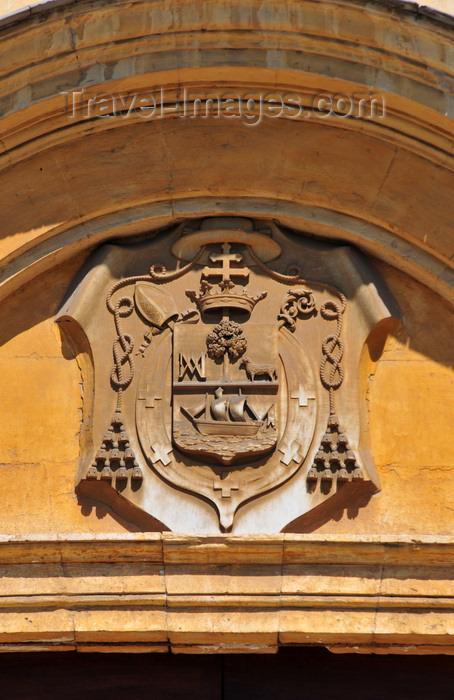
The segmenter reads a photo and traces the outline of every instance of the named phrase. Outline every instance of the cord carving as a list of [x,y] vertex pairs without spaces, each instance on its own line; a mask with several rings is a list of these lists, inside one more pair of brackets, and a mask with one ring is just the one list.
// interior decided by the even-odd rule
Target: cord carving
[[343,316],[346,306],[346,299],[344,295],[339,292],[340,303],[332,300],[326,301],[321,307],[320,312],[323,319],[330,321],[336,321],[336,329],[334,334],[330,334],[325,337],[322,342],[322,351],[323,357],[320,366],[320,377],[322,385],[329,391],[330,403],[330,414],[334,413],[334,393],[342,384],[344,377],[344,370],[341,364],[344,353],[344,344],[340,337],[342,332]]
[[[335,331],[326,335],[321,344],[322,355],[319,370],[321,384],[329,394],[329,415],[326,429],[321,439],[320,446],[308,471],[307,484],[309,492],[320,491],[326,493],[345,482],[364,479],[361,467],[357,463],[356,456],[350,448],[348,439],[340,427],[335,407],[335,393],[341,386],[344,380],[345,372],[342,364],[345,348],[342,339],[343,321],[347,303],[345,295],[337,289],[328,285],[311,282],[310,286],[331,292],[337,299],[329,299],[320,306],[320,316],[326,321],[336,321]],[[290,289],[284,299],[278,316],[279,328],[287,327],[290,332],[295,331],[298,318],[308,319],[318,313],[316,302],[313,293],[306,289]],[[308,283],[300,277],[299,270],[295,267],[291,268],[292,274],[284,274],[273,271],[258,258],[251,247],[247,246],[248,253],[260,269],[278,282],[296,285],[304,285]]]
[[[122,289],[143,282],[163,283],[177,279],[185,274],[195,266],[206,250],[203,246],[191,262],[175,272],[168,272],[163,265],[151,265],[148,274],[128,277],[113,284],[106,296],[106,306],[114,320],[116,335],[112,345],[113,365],[110,374],[111,385],[117,396],[115,412],[93,462],[85,474],[88,480],[107,480],[117,491],[123,489],[128,482],[135,488],[139,487],[143,479],[143,474],[131,445],[124,423],[122,412],[122,404],[123,392],[128,389],[135,375],[134,349],[135,345],[133,336],[124,330],[122,321],[132,315],[136,308],[133,297],[124,295],[114,300],[115,295]],[[136,353],[144,357],[154,335],[162,332],[163,328],[149,328],[144,336],[144,340]],[[187,312],[180,319],[186,320]]]

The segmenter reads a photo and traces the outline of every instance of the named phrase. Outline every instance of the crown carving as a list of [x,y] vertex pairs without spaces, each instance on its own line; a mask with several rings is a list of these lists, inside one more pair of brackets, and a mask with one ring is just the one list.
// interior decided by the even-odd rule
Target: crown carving
[[263,291],[253,296],[248,295],[247,290],[243,288],[241,292],[231,280],[225,280],[217,284],[212,284],[202,279],[199,292],[191,290],[186,290],[186,296],[196,304],[201,313],[208,312],[224,308],[235,309],[245,312],[250,315],[256,304],[267,296],[267,292]]

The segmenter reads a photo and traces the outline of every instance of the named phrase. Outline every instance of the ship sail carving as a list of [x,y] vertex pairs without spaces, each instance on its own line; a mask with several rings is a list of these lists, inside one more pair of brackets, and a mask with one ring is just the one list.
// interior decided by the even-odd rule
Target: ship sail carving
[[[230,419],[238,422],[247,420],[247,416],[245,412],[245,406],[247,401],[247,397],[241,395],[230,397],[228,404],[228,410]],[[211,409],[213,411],[213,405]]]
[[237,395],[229,396],[224,396],[222,387],[218,387],[215,392],[215,398],[210,401],[208,394],[206,394],[204,401],[190,408],[181,406],[181,411],[191,422],[202,435],[225,435],[254,436],[263,428],[267,426],[268,416],[274,404],[269,407],[261,419],[248,403],[248,396],[241,394],[241,390]]

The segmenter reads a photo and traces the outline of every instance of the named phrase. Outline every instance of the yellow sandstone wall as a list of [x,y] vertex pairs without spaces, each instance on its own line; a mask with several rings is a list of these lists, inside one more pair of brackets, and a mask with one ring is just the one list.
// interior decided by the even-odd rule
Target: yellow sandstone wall
[[82,380],[77,361],[73,359],[70,348],[63,346],[58,328],[52,320],[75,272],[80,264],[80,259],[42,275],[8,299],[0,311],[0,325],[2,336],[1,361],[4,392],[2,407],[5,435],[1,448],[2,472],[4,476],[1,489],[1,532],[7,534],[57,532],[107,532],[124,531],[124,527],[104,512],[101,506],[91,509],[90,515],[83,515],[75,494],[75,473],[79,452],[79,434],[82,405]]

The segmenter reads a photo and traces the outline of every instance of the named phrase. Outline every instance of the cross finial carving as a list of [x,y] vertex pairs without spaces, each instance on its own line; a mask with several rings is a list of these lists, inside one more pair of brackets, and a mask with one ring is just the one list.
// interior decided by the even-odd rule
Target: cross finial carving
[[231,262],[242,262],[243,256],[238,253],[230,253],[231,245],[228,243],[223,243],[221,247],[223,252],[219,254],[213,252],[210,256],[210,260],[215,263],[221,262],[222,266],[219,268],[211,268],[205,267],[202,272],[203,276],[209,280],[210,278],[222,276],[222,284],[233,282],[232,281],[231,277],[240,278],[247,282],[249,275],[249,270],[246,268],[231,268]]

